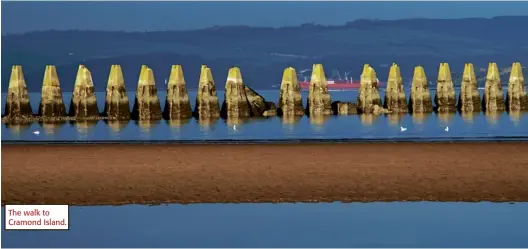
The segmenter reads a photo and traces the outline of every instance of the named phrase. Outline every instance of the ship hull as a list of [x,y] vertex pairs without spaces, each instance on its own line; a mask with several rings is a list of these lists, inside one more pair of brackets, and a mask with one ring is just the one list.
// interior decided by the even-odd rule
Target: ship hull
[[[341,90],[358,89],[360,88],[360,84],[359,82],[357,83],[347,83],[327,84],[329,90]],[[309,89],[310,85],[310,83],[308,82],[300,82],[300,85],[301,89]],[[378,87],[382,87],[381,85]]]

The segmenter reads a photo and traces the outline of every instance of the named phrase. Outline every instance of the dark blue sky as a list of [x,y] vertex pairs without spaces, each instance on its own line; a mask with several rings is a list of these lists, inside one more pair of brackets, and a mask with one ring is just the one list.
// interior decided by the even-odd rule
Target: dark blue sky
[[310,22],[321,24],[340,24],[360,18],[395,19],[420,17],[437,18],[486,17],[502,15],[525,15],[528,11],[528,2],[369,2],[152,2],[148,1],[140,2],[8,2],[2,1],[2,33],[17,33],[37,30],[58,29],[123,30],[127,31],[196,29],[219,25],[234,25],[271,26],[275,27],[297,25]]

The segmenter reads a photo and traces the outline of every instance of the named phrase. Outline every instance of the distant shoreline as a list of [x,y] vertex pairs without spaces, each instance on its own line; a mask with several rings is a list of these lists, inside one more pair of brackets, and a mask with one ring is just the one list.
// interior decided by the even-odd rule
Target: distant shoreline
[[310,202],[436,201],[457,201],[474,202],[478,201],[509,202],[528,201],[528,143],[397,143],[265,145],[178,145],[174,144],[142,145],[137,144],[61,145],[2,145],[2,204],[46,204],[99,205],[182,203]]

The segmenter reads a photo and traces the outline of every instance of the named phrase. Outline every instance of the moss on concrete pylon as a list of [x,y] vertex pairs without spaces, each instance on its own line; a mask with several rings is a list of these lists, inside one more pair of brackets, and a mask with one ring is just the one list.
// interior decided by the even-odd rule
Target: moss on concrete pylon
[[460,92],[458,102],[458,109],[462,112],[481,112],[481,105],[480,94],[478,90],[478,86],[475,73],[473,64],[468,62],[465,66],[463,74]]
[[408,112],[408,106],[406,98],[405,91],[403,85],[403,81],[400,70],[399,66],[393,63],[390,69],[387,84],[384,102],[384,108],[388,109],[391,113],[404,113]]
[[358,94],[357,105],[361,113],[369,114],[374,112],[374,106],[380,106],[382,105],[378,87],[378,79],[375,71],[369,64],[365,64],[361,75],[360,88]]
[[94,89],[94,86],[91,73],[84,65],[79,65],[76,79],[73,92],[69,111],[69,115],[78,119],[96,119],[99,115],[98,107]]
[[[461,80],[460,94],[456,97],[454,84],[448,63],[440,63],[435,96],[433,102],[429,87],[430,83],[427,78],[424,68],[420,66],[415,67],[408,104],[399,65],[393,63],[388,74],[386,93],[382,102],[380,98],[379,83],[376,72],[368,63],[364,65],[356,104],[348,101],[331,101],[328,85],[322,64],[313,64],[312,75],[306,105],[304,109],[301,90],[296,71],[293,67],[284,68],[278,104],[268,101],[256,91],[244,83],[239,67],[232,67],[229,71],[225,87],[225,99],[221,109],[211,69],[202,64],[194,112],[191,107],[182,66],[173,64],[167,86],[167,96],[162,110],[156,87],[153,70],[144,65],[141,68],[134,104],[131,111],[122,71],[120,65],[112,65],[108,79],[103,117],[99,115],[92,76],[89,69],[83,65],[79,65],[69,109],[66,110],[56,68],[51,65],[46,66],[38,111],[38,115],[32,113],[28,92],[21,65],[13,65],[6,98],[5,113],[1,121],[12,126],[17,124],[34,122],[51,123],[58,121],[89,121],[104,119],[119,121],[139,120],[154,124],[163,117],[170,120],[172,124],[179,125],[186,122],[179,122],[195,115],[201,123],[215,123],[220,116],[233,120],[246,120],[251,117],[264,117],[277,115],[299,117],[304,115],[313,116],[312,123],[324,120],[326,115],[381,114],[393,114],[411,112],[418,119],[435,110],[439,112],[438,117],[451,117],[458,109],[466,119],[483,110],[490,120],[500,117],[502,111],[508,110],[512,119],[519,119],[524,111],[528,111],[528,94],[525,87],[522,66],[519,62],[514,62],[511,67],[500,71],[496,63],[489,63],[486,78],[484,93],[481,101],[474,65],[470,63],[465,64]],[[502,89],[501,77],[505,73],[510,73],[507,91]],[[402,115],[393,115],[388,118],[392,123],[397,124]],[[285,122],[296,119],[287,118]]]
[[160,120],[162,117],[161,105],[157,94],[157,90],[153,70],[145,65],[143,65],[140,73],[134,105],[132,113],[132,118],[140,121],[145,120]]
[[181,65],[173,65],[170,73],[169,80],[167,86],[167,93],[164,110],[164,114],[165,118],[169,120],[186,119],[192,117],[192,111],[186,87],[183,70]]
[[264,97],[259,94],[254,90],[246,85],[244,85],[244,87],[249,105],[250,106],[251,116],[258,117],[263,117],[276,116],[277,114],[277,108],[274,102],[268,102]]
[[207,65],[202,65],[201,70],[198,89],[196,99],[195,112],[196,116],[202,119],[211,119],[218,118],[220,115],[219,103],[216,91],[216,88],[211,69],[206,66]]
[[426,74],[424,68],[420,66],[416,66],[414,69],[413,80],[412,78],[410,97],[409,104],[411,112],[415,114],[420,114],[429,113],[433,111],[432,101],[430,91],[428,87],[428,82]]
[[435,98],[435,104],[438,112],[456,112],[457,110],[456,96],[454,86],[452,79],[450,68],[448,63],[441,63],[439,69],[437,82],[437,86]]
[[22,66],[13,64],[6,99],[5,111],[4,113],[7,119],[11,122],[29,122],[33,115],[32,110],[30,103],[28,92],[22,68]]
[[304,109],[302,101],[301,90],[300,86],[298,82],[296,70],[292,67],[289,67],[284,70],[281,84],[280,89],[280,93],[278,103],[279,114],[283,116],[304,116]]
[[251,111],[243,81],[241,73],[239,67],[233,67],[229,69],[227,80],[225,87],[225,96],[221,111],[223,116],[231,118],[246,118],[251,116]]
[[120,65],[112,65],[109,75],[106,90],[105,105],[103,113],[103,116],[105,116],[110,120],[129,120],[131,117],[128,94],[126,88],[123,75],[122,70]]
[[506,104],[508,111],[512,112],[519,111],[524,111],[528,110],[528,99],[527,94],[524,83],[524,78],[522,70],[522,65],[518,62],[514,62],[511,68],[506,99]]
[[351,115],[358,114],[358,108],[356,104],[351,102],[335,101],[333,102],[332,103],[332,108],[335,114],[336,113],[338,115]]
[[505,111],[505,106],[504,95],[501,82],[500,75],[497,64],[495,63],[489,63],[484,92],[484,96],[482,104],[484,111],[489,112],[498,112]]
[[313,67],[310,83],[308,97],[307,105],[308,115],[332,115],[333,113],[331,105],[331,99],[330,95],[328,91],[328,87],[324,69],[322,64],[314,64]]
[[56,67],[52,65],[47,65],[45,71],[42,88],[41,95],[41,101],[39,105],[39,109],[38,113],[41,117],[47,121],[57,121],[63,119],[67,114],[63,100],[62,89],[61,91],[59,79],[57,74]]

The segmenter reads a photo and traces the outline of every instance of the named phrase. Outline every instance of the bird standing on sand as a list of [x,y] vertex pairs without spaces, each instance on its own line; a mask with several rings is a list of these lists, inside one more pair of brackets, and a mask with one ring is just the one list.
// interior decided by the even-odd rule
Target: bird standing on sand
[[405,128],[402,126],[400,127],[401,131],[402,132],[403,132],[407,130],[407,128]]

